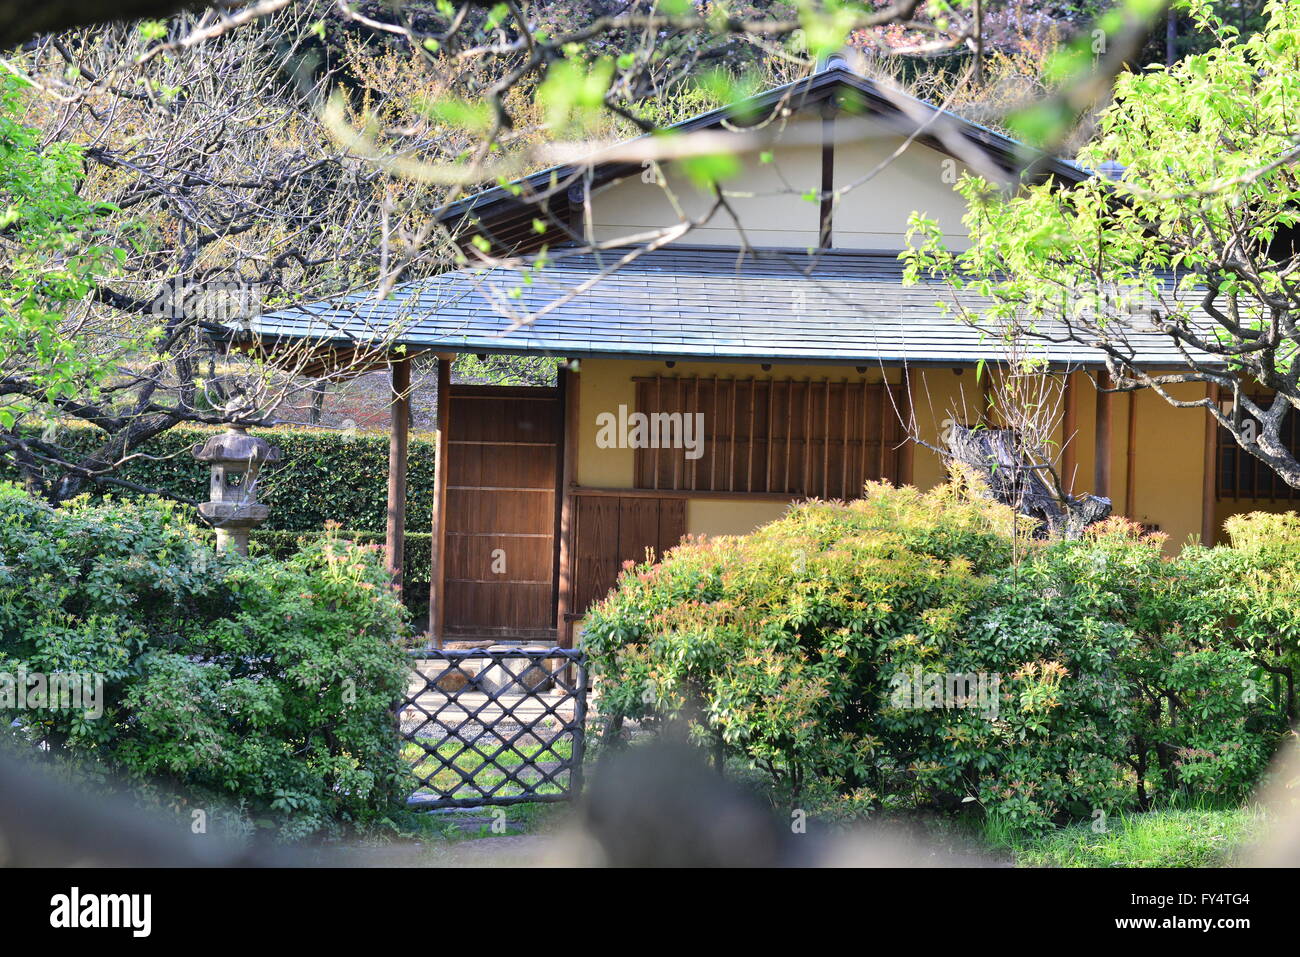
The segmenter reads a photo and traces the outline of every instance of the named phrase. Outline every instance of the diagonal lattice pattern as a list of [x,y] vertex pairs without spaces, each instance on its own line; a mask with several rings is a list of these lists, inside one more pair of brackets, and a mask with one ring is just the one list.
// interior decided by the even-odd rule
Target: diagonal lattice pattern
[[529,801],[564,800],[581,792],[587,686],[586,658],[583,652],[556,648],[513,648],[509,649],[423,650],[412,653],[413,680],[398,712],[404,753],[415,779],[409,805],[422,808],[504,805]]

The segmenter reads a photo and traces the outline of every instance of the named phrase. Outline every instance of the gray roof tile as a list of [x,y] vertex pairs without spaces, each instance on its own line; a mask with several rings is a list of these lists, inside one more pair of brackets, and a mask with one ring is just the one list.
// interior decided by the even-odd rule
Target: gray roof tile
[[[506,332],[513,318],[532,316],[596,276],[623,254],[577,254],[554,259],[525,283],[521,270],[458,270],[397,286],[386,300],[377,303],[366,292],[263,315],[253,325],[263,336],[338,341],[369,340],[435,350],[584,357],[694,357],[859,363],[871,361],[955,364],[999,360],[1004,353],[997,339],[963,323],[936,303],[958,299],[976,313],[988,303],[972,293],[955,294],[939,280],[908,287],[902,284],[903,264],[892,254],[830,251],[813,256],[795,252],[750,253],[739,261],[735,249],[673,247],[646,253],[520,329]],[[1137,360],[1150,364],[1179,364],[1179,357],[1163,334],[1133,331],[1127,337]],[[1099,351],[1076,343],[1043,344],[1043,357],[1058,364],[1099,364]]]

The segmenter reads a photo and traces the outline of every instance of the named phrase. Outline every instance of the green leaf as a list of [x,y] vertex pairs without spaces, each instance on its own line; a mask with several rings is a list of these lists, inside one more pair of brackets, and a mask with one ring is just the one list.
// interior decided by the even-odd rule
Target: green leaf
[[709,188],[725,180],[739,175],[743,168],[740,160],[733,154],[716,154],[686,158],[680,161],[680,167],[690,180],[698,187]]

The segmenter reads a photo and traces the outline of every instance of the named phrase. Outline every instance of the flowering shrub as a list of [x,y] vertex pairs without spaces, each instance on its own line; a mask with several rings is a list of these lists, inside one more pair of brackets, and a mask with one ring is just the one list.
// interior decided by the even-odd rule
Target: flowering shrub
[[[811,502],[749,535],[688,541],[658,564],[627,569],[615,593],[591,610],[582,636],[600,676],[601,709],[618,716],[680,719],[697,739],[767,771],[778,793],[832,789],[855,809],[948,807],[974,802],[1019,828],[1144,805],[1157,797],[1193,792],[1238,797],[1262,771],[1283,723],[1267,696],[1248,693],[1262,672],[1256,655],[1225,640],[1210,627],[1222,609],[1198,608],[1192,624],[1179,612],[1196,576],[1162,555],[1162,540],[1116,519],[1094,529],[1083,540],[1043,543],[1012,535],[1018,519],[1010,510],[949,485],[927,492],[870,484],[865,498],[848,504]],[[1195,549],[1190,567],[1215,550]]]
[[405,614],[389,586],[377,553],[325,537],[285,560],[216,555],[172,505],[158,501],[89,503],[85,498],[53,510],[11,485],[0,485],[0,672],[103,675],[99,717],[82,708],[0,710],[6,731],[28,745],[46,744],[50,754],[112,774],[190,808],[212,807],[211,802],[239,803],[258,825],[274,826],[288,839],[347,824],[362,826],[381,822],[406,794],[391,709],[405,687],[406,671],[401,645]]

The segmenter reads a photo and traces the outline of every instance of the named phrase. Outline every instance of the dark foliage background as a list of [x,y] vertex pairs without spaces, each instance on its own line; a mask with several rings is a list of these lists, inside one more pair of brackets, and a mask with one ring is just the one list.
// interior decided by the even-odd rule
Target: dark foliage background
[[[319,532],[329,521],[351,530],[384,533],[386,516],[388,436],[331,430],[293,429],[260,432],[261,436],[282,450],[282,462],[264,471],[259,496],[272,509],[264,531]],[[115,473],[120,478],[188,503],[207,500],[208,469],[191,457],[190,449],[215,433],[213,429],[181,426],[157,437]],[[431,514],[436,445],[430,438],[411,437],[409,449],[407,514],[414,522],[426,522]],[[89,429],[67,429],[60,433],[60,445],[93,447],[98,439]],[[92,500],[107,496],[132,498],[133,492],[122,488],[90,489]],[[0,480],[18,480],[18,473],[8,461],[0,461]],[[422,524],[412,531],[427,531]]]

